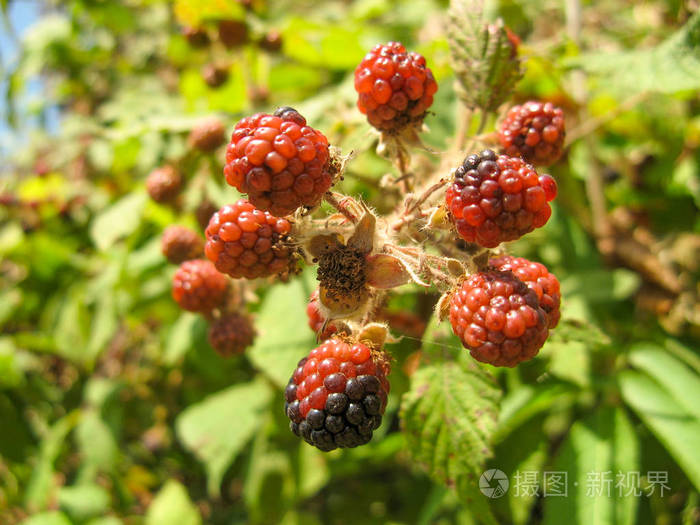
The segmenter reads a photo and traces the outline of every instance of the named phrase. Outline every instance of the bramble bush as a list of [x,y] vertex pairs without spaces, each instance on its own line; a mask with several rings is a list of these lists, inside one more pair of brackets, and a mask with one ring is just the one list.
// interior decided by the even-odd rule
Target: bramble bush
[[[92,2],[45,3],[41,17],[23,35],[17,58],[5,68],[6,124],[18,132],[0,179],[0,524],[335,523],[691,524],[700,522],[698,299],[699,256],[700,16],[691,7],[661,2],[642,5],[521,2],[266,2],[262,0]],[[46,95],[27,105],[23,86],[39,80]],[[11,25],[14,1],[0,5]],[[45,120],[58,109],[58,124]]]

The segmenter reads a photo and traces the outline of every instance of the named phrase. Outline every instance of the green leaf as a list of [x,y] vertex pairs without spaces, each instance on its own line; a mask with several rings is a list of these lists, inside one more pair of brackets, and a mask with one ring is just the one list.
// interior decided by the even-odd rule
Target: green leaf
[[273,286],[264,299],[256,319],[258,335],[254,345],[248,352],[248,356],[254,366],[264,373],[279,387],[285,386],[298,361],[307,354],[315,346],[315,338],[308,325],[305,309],[298,306],[307,304],[309,294],[304,286],[302,279],[297,279],[291,282]]
[[110,501],[110,494],[102,487],[95,484],[85,484],[72,486],[62,487],[59,492],[58,497],[59,506],[64,510],[72,517],[81,521],[105,512],[109,509]]
[[650,376],[679,402],[688,413],[692,414],[700,420],[700,407],[697,402],[700,398],[700,377],[691,371],[688,367],[671,355],[665,350],[649,343],[641,343],[634,346],[629,355],[629,361],[635,367],[645,372]]
[[145,525],[160,525],[174,523],[181,525],[201,525],[202,522],[201,517],[197,509],[190,499],[184,486],[176,481],[169,480],[159,492],[149,507],[145,519]]
[[52,511],[33,515],[29,518],[20,523],[22,525],[72,525],[71,521],[62,513],[57,511]]
[[437,360],[421,368],[412,376],[410,390],[405,394],[402,402],[401,415],[408,448],[415,460],[425,468],[431,476],[451,487],[456,487],[462,501],[470,507],[476,517],[491,523],[495,523],[488,507],[488,499],[479,492],[478,481],[484,470],[484,461],[492,455],[491,438],[495,431],[500,393],[491,376],[461,351],[456,361]]
[[194,336],[199,319],[198,315],[188,312],[183,312],[173,325],[165,347],[163,358],[166,365],[174,365],[195,343]]
[[695,487],[700,490],[700,456],[696,453],[700,448],[700,422],[696,416],[686,410],[684,405],[680,404],[665,388],[646,375],[635,371],[628,370],[622,372],[618,377],[622,395],[625,401],[636,413],[678,463]]
[[588,417],[575,423],[561,449],[551,472],[567,472],[566,484],[567,496],[554,496],[553,490],[562,493],[556,485],[545,483],[542,489],[544,497],[544,525],[560,525],[564,523],[587,525],[635,525],[639,496],[630,491],[640,487],[638,475],[628,473],[640,474],[639,443],[633,427],[622,408],[603,407]]
[[637,273],[624,269],[617,269],[613,270],[593,270],[582,272],[573,273],[561,280],[562,297],[577,295],[584,297],[587,302],[610,302],[619,301],[629,298],[637,289],[641,281]]
[[96,408],[88,408],[82,412],[80,421],[76,429],[75,437],[85,465],[106,471],[111,471],[119,454],[119,450],[118,445],[109,427],[100,417]]
[[271,398],[272,393],[269,386],[263,380],[249,383],[236,385],[208,397],[201,402],[187,408],[176,420],[176,430],[181,443],[203,462],[208,476],[208,489],[210,494],[216,494],[226,470],[262,422],[261,416]]
[[141,213],[146,202],[146,196],[144,193],[136,192],[127,195],[100,213],[94,220],[90,229],[90,235],[97,248],[102,251],[106,250],[114,244],[117,240],[130,234],[140,225]]
[[658,46],[654,48],[615,53],[611,52],[586,54],[570,61],[571,65],[580,67],[589,73],[601,77],[603,88],[624,92],[625,96],[639,92],[652,91],[671,94],[686,90],[694,90],[700,88],[700,13],[697,13],[688,20],[687,24]]

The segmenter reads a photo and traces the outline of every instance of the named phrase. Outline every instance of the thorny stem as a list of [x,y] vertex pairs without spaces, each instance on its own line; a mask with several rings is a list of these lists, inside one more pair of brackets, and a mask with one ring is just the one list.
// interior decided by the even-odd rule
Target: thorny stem
[[347,203],[350,198],[338,193],[331,192],[329,191],[324,195],[324,199],[333,207],[339,212],[347,218],[353,223],[357,223],[359,219],[349,208],[350,208]]

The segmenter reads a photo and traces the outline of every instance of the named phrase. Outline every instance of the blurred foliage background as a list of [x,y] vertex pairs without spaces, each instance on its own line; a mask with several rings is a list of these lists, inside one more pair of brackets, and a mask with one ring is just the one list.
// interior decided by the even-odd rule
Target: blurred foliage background
[[[2,55],[3,124],[15,139],[3,142],[0,179],[0,523],[42,525],[319,523],[700,524],[700,312],[697,277],[700,272],[700,21],[697,1],[605,2],[495,0],[485,3],[488,17],[500,17],[523,40],[519,50],[525,69],[513,102],[534,98],[552,101],[566,110],[568,145],[565,156],[551,171],[561,188],[550,223],[510,246],[510,252],[544,262],[563,283],[563,320],[537,358],[512,370],[489,369],[496,381],[485,384],[448,328],[430,319],[432,295],[410,286],[398,292],[386,308],[393,333],[407,337],[389,348],[395,357],[390,403],[382,426],[367,447],[324,454],[302,443],[288,431],[281,390],[297,360],[315,345],[303,308],[314,285],[313,270],[285,284],[262,283],[251,306],[260,336],[246,355],[225,361],[208,346],[204,320],[178,310],[170,295],[171,268],[160,253],[159,235],[172,222],[197,227],[195,212],[203,200],[221,205],[238,197],[222,180],[223,150],[208,155],[188,150],[187,133],[204,116],[217,115],[230,130],[242,115],[292,104],[345,153],[356,152],[339,190],[361,196],[384,212],[395,202],[377,184],[392,166],[373,152],[377,140],[354,105],[353,68],[375,43],[396,40],[425,55],[440,86],[423,138],[437,153],[447,149],[462,114],[455,94],[444,25],[448,2],[402,0],[310,1],[158,0],[35,2],[41,15],[23,35],[15,34],[11,13],[21,0],[3,0],[3,31],[18,47],[17,56]],[[175,209],[148,201],[143,181],[150,171],[165,162],[176,162],[188,179],[187,191]],[[621,472],[639,472],[641,494],[587,494],[589,472]],[[508,473],[512,488],[503,498],[487,500],[474,487],[485,465]],[[568,471],[568,497],[543,497],[545,471]],[[227,48],[216,37],[217,22],[243,20],[243,41]],[[201,48],[187,43],[182,27],[204,27],[213,42]],[[533,492],[515,494],[515,473],[538,473]],[[649,473],[666,472],[668,489],[662,494]],[[437,165],[440,154],[424,152],[414,162]],[[487,438],[483,450],[472,447],[474,427]],[[424,413],[437,415],[438,423],[424,424]],[[40,96],[27,97],[28,89],[39,84]]]

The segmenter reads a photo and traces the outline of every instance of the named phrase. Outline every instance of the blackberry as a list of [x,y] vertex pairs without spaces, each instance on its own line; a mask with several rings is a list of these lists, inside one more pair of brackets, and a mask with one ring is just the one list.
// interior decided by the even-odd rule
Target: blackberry
[[178,225],[171,225],[163,233],[161,240],[161,251],[168,261],[174,264],[179,264],[185,261],[202,257],[204,250],[204,242],[200,235],[188,228]]
[[510,271],[536,293],[541,307],[547,315],[548,326],[551,330],[558,324],[560,317],[560,307],[561,297],[559,280],[542,264],[522,258],[505,255],[490,260],[489,265],[498,271]]
[[522,159],[503,155],[498,156],[491,150],[485,150],[478,155],[469,155],[456,171],[454,180],[446,192],[446,203],[458,233],[462,239],[489,248],[495,247],[502,242],[515,240],[536,228],[544,225],[551,216],[551,209],[549,203],[556,195],[556,182],[548,175],[538,176],[534,168]]
[[303,206],[311,208],[319,204],[324,194],[332,184],[328,141],[322,133],[307,125],[305,118],[292,108],[285,107],[277,110],[274,115],[258,114],[243,119],[236,125],[226,152],[226,164],[224,171],[227,183],[248,195],[249,200],[258,208],[279,216],[288,215]]
[[183,262],[173,276],[172,295],[174,299],[182,309],[195,312],[207,313],[219,306],[225,297],[228,285],[226,277],[217,271],[212,263],[205,260],[197,259]]
[[247,316],[236,312],[225,314],[211,324],[208,334],[208,340],[217,353],[223,357],[229,357],[242,354],[246,348],[252,345],[256,334],[251,319]]
[[212,216],[205,232],[206,236],[205,254],[209,260],[213,262],[219,271],[235,278],[243,277],[249,279],[274,275],[286,275],[293,271],[295,264],[294,252],[288,242],[288,235],[291,229],[291,224],[287,219],[279,218],[258,209],[245,199],[241,199],[235,203],[224,206]]
[[382,353],[373,351],[363,343],[342,339],[336,336],[326,341],[310,352],[309,356],[300,360],[286,388],[285,395],[285,411],[290,421],[290,429],[308,443],[326,452],[337,448],[350,448],[365,444],[371,440],[373,433],[380,425],[386,405],[389,389],[388,376],[390,365]]
[[174,167],[168,165],[156,169],[151,172],[146,179],[146,188],[149,195],[155,202],[162,203],[168,203],[174,201],[177,197],[182,189],[183,183],[183,178]]
[[188,138],[188,142],[191,147],[206,153],[213,151],[225,142],[225,129],[223,124],[217,117],[210,117],[197,124],[191,131]]
[[504,272],[494,270],[471,275],[458,286],[451,295],[449,318],[454,332],[476,360],[498,366],[512,367],[521,362],[533,358],[548,338],[548,318],[541,306],[536,293],[510,271]]
[[561,157],[565,138],[565,125],[563,111],[559,108],[550,103],[544,103],[537,101],[529,101],[522,105],[517,105],[510,109],[499,129],[499,138],[505,154],[512,156],[518,156],[535,165],[551,165]]
[[359,95],[357,105],[359,110],[366,115],[369,123],[382,132],[397,133],[408,126],[421,124],[428,109],[433,104],[433,97],[438,88],[436,81],[423,56],[414,52],[407,53],[403,45],[395,41],[384,45],[378,44],[368,53],[357,67],[354,76],[355,89]]

